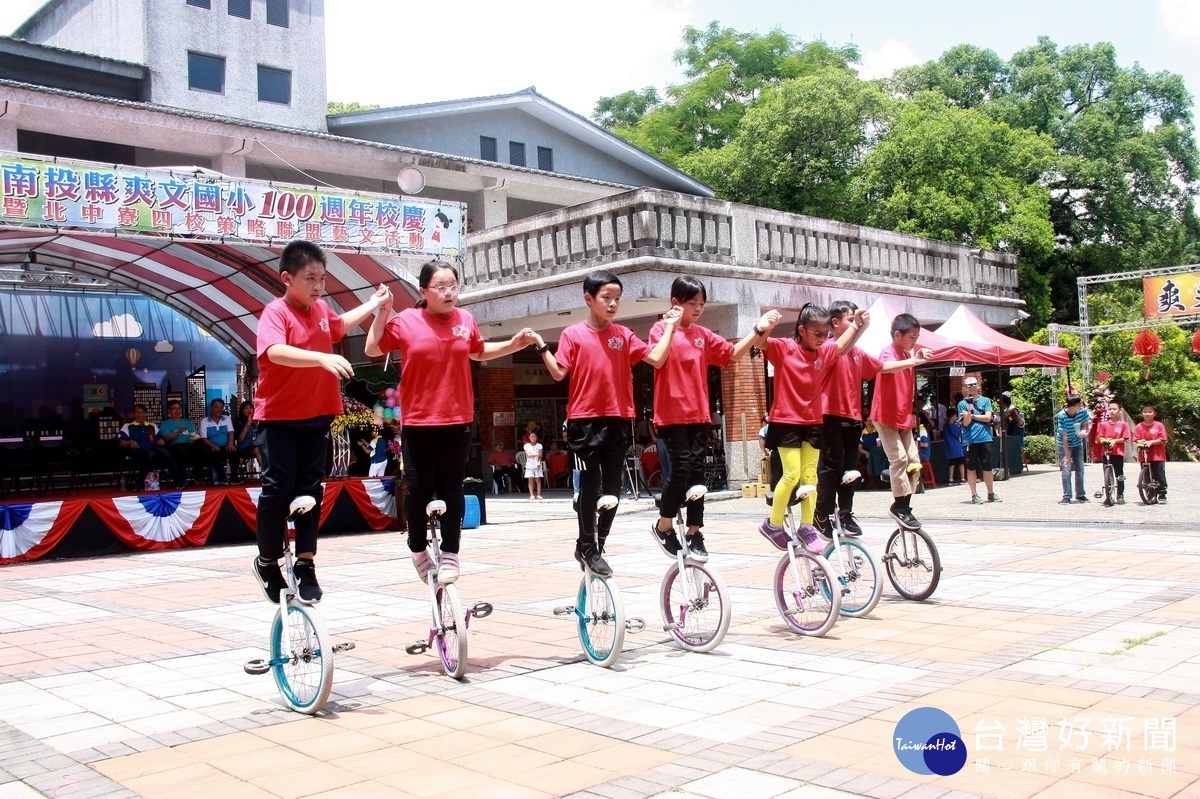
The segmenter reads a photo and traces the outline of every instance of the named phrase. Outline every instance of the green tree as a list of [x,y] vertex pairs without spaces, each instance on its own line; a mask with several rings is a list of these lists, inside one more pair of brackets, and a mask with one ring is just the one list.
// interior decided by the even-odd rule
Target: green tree
[[720,149],[703,149],[680,158],[679,166],[712,186],[721,198],[793,212],[845,220],[850,197],[849,192],[851,173],[885,126],[889,100],[879,87],[840,69],[827,69],[808,76],[787,80],[767,88],[759,100],[747,111],[732,142]]
[[1007,92],[1007,75],[1005,61],[993,51],[963,44],[946,51],[938,60],[897,70],[887,84],[891,91],[909,97],[914,97],[924,91],[938,91],[944,95],[947,102],[961,108],[982,108],[997,96]]
[[902,106],[886,135],[864,160],[854,179],[853,192],[860,206],[860,218],[869,225],[985,248],[1018,253],[1022,293],[1036,322],[1044,322],[1050,311],[1046,286],[1034,265],[1043,263],[1054,251],[1054,232],[1049,221],[1049,192],[1043,182],[1054,161],[1054,149],[1047,137],[993,120],[977,110],[948,105],[943,94],[927,90]]
[[778,28],[765,34],[741,33],[712,21],[704,30],[688,26],[683,33],[683,46],[674,54],[675,62],[684,67],[686,82],[666,88],[666,100],[654,103],[657,93],[630,91],[598,101],[592,118],[627,140],[673,164],[690,152],[723,147],[734,138],[746,111],[771,84],[828,69],[840,69],[848,73],[860,57],[854,44],[835,47],[822,42],[801,43]]
[[377,104],[363,104],[355,101],[351,102],[331,101],[327,101],[327,115],[333,115],[379,109],[381,106]]

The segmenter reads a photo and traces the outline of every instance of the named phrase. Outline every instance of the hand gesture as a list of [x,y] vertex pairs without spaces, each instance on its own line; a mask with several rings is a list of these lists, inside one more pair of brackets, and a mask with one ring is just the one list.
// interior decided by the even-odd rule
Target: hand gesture
[[377,288],[371,298],[377,310],[382,309],[391,309],[394,300],[391,291],[387,288],[385,284],[381,283]]
[[933,356],[933,351],[928,348],[920,348],[915,351],[913,357],[919,363],[924,363],[930,360]]
[[526,338],[527,344],[540,348],[544,345],[543,337],[536,331],[530,328],[526,328],[522,332]]
[[869,311],[865,309],[859,309],[854,312],[853,322],[858,326],[859,330],[863,330],[869,325],[870,319]]
[[349,361],[340,355],[334,354],[320,354],[320,367],[340,378],[348,378],[353,376],[354,372],[353,368]]
[[668,311],[663,314],[663,320],[666,326],[671,329],[677,327],[682,317],[682,306],[672,306]]
[[770,333],[782,318],[782,314],[777,310],[770,310],[763,315],[759,320],[756,326],[766,333]]

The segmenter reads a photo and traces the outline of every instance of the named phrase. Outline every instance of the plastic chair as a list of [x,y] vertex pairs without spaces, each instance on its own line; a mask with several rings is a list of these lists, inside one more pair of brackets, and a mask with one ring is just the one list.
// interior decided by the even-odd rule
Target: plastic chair
[[921,471],[922,477],[922,482],[925,487],[934,488],[938,487],[937,486],[932,463],[927,461],[922,463],[922,467]]

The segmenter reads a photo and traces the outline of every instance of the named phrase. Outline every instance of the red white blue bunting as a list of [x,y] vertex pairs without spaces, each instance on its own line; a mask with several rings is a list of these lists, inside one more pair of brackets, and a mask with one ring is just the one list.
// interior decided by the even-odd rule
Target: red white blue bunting
[[191,546],[203,546],[210,533],[222,500],[220,492],[193,491],[185,493],[173,492],[119,497],[93,501],[92,508],[113,534],[127,546],[141,550],[152,550]]
[[88,503],[82,500],[62,501],[0,505],[0,565],[41,558],[58,543],[76,521]]

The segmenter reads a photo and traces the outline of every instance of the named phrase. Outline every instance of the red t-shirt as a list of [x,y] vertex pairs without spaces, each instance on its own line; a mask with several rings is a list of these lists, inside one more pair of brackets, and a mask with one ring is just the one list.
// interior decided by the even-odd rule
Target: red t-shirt
[[[1139,422],[1134,428],[1132,436],[1133,440],[1159,440],[1166,441],[1167,435],[1165,427],[1161,422],[1156,420],[1152,423]],[[1166,444],[1154,444],[1149,448],[1148,455],[1149,461],[1160,461],[1165,462],[1167,459]]]
[[[693,324],[686,328],[679,326],[675,330],[666,364],[654,373],[654,424],[659,427],[670,425],[710,423],[712,418],[709,405],[708,366],[724,367],[729,363],[734,349],[731,343],[703,326]],[[661,339],[665,331],[665,322],[660,320],[651,328],[648,345],[653,348]]]
[[388,321],[379,346],[385,352],[401,350],[401,374],[399,404],[403,425],[434,426],[472,423],[474,417],[474,399],[470,355],[483,352],[484,342],[473,317],[465,311],[456,307],[443,317],[423,308],[412,308],[401,312]]
[[833,361],[830,368],[832,372],[825,396],[825,414],[861,422],[862,418],[862,381],[872,379],[878,374],[882,364],[877,358],[866,353],[858,347],[854,347],[850,353]]
[[[906,369],[890,374],[880,373],[877,378],[871,405],[870,419],[900,429],[913,429],[913,409],[915,393],[915,369]],[[891,361],[906,360],[913,356],[911,352],[896,349],[893,344],[882,349],[879,359],[881,365]]]
[[1125,456],[1125,441],[1131,437],[1127,423],[1122,420],[1113,422],[1107,420],[1099,423],[1097,434],[1099,438],[1113,439],[1112,451],[1113,455],[1121,457]]
[[282,298],[276,298],[265,306],[259,319],[257,333],[257,357],[259,369],[255,399],[254,419],[261,421],[297,421],[328,415],[336,416],[343,412],[340,383],[335,375],[319,367],[291,367],[273,363],[267,356],[267,350],[278,343],[313,352],[332,354],[334,345],[344,337],[345,325],[341,316],[333,312],[323,300],[318,300],[307,310],[297,309]]
[[558,364],[570,372],[567,413],[568,419],[579,419],[605,417],[635,418],[631,367],[645,358],[651,348],[628,328],[616,323],[611,323],[601,330],[596,330],[585,321],[566,327],[560,336],[556,357]]
[[823,423],[824,406],[823,395],[833,373],[832,366],[838,357],[838,345],[834,340],[825,341],[818,350],[806,350],[793,337],[767,339],[766,358],[774,367],[774,397],[769,416],[771,422],[798,425],[819,425]]

